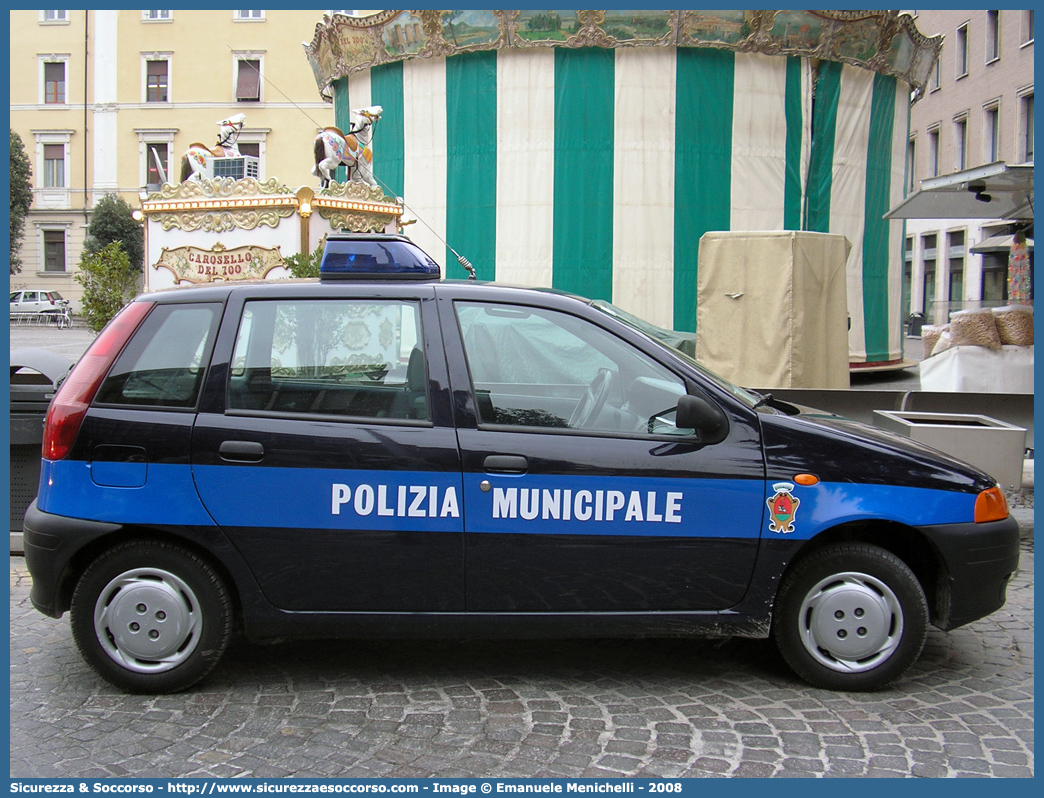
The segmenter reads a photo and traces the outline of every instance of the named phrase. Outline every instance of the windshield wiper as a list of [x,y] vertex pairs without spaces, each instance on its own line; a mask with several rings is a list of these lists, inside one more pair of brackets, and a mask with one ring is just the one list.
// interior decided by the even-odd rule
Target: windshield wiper
[[755,392],[760,397],[754,405],[752,409],[757,409],[763,406],[770,405],[773,400],[773,397],[771,393],[762,394]]

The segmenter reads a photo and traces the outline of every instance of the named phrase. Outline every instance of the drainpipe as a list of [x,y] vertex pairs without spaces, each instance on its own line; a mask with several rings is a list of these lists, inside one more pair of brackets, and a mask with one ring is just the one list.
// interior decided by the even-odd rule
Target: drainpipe
[[89,153],[88,138],[88,75],[89,53],[89,9],[85,9],[84,38],[84,87],[83,91],[84,101],[84,117],[83,126],[84,130],[83,141],[83,162],[84,170],[83,181],[83,211],[85,222],[85,226],[89,224],[88,162]]

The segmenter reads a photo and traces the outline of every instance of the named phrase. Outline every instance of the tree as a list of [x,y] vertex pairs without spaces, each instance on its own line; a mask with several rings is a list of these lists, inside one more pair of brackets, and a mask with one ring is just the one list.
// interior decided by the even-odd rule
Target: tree
[[82,315],[89,330],[97,333],[137,294],[137,275],[139,270],[132,266],[119,240],[108,244],[99,251],[90,253],[84,251],[80,263],[80,270],[74,277],[84,288],[82,300]]
[[141,224],[133,218],[133,210],[128,203],[116,194],[109,194],[101,199],[92,212],[84,248],[85,253],[94,254],[99,252],[112,242],[120,242],[132,268],[137,272],[142,271],[144,252],[144,238]]
[[31,181],[32,173],[31,163],[25,152],[23,143],[19,135],[11,128],[10,136],[10,274],[20,273],[21,266],[20,252],[24,225],[33,198]]
[[462,16],[463,11],[458,10],[456,11],[449,11],[443,18],[443,29],[448,28],[450,34],[455,45],[460,45],[457,40],[456,29],[453,23]]
[[293,278],[311,278],[319,276],[319,270],[324,250],[324,243],[321,242],[312,253],[297,253],[285,257],[284,261]]
[[[294,340],[300,353],[307,353],[312,363],[316,363],[314,376],[321,376],[329,353],[334,349],[342,338],[347,319],[340,311],[332,309],[321,309],[316,316],[306,321],[297,317],[295,311],[290,309],[291,317],[283,319],[282,335]],[[311,253],[303,252],[285,256],[284,261],[293,278],[313,278],[318,277],[325,246],[325,238]]]

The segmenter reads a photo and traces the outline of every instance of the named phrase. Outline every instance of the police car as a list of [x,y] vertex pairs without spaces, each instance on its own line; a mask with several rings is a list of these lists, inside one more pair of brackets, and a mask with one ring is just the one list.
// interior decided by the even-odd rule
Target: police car
[[319,280],[212,284],[141,295],[107,326],[61,385],[47,413],[39,496],[25,517],[24,540],[35,608],[56,619],[70,610],[72,632],[83,657],[108,681],[130,691],[159,693],[184,689],[204,678],[219,662],[235,627],[255,640],[341,636],[771,636],[794,671],[814,685],[843,690],[873,690],[897,680],[920,655],[929,623],[950,630],[1000,609],[1018,560],[1018,530],[995,479],[899,436],[833,416],[812,413],[730,385],[637,328],[610,305],[555,291],[441,279],[438,265],[405,237],[372,235],[331,237]]

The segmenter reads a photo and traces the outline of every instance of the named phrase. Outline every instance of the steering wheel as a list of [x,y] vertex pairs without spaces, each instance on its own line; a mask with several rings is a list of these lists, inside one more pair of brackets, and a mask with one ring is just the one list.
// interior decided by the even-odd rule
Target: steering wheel
[[601,368],[585,390],[568,421],[568,427],[576,429],[581,429],[597,416],[605,404],[612,384],[612,372],[606,368]]

